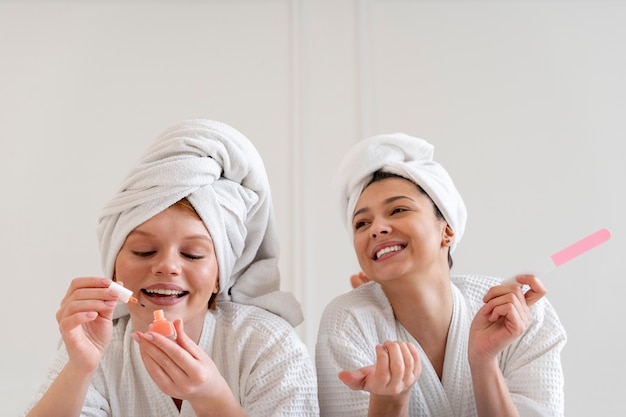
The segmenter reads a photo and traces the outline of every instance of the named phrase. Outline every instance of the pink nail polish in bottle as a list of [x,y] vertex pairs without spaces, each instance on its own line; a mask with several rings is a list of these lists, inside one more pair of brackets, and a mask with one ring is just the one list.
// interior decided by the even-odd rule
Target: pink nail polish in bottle
[[173,340],[177,339],[176,338],[176,331],[173,323],[169,321],[165,318],[163,310],[160,309],[153,312],[154,320],[149,327],[149,330],[159,333]]

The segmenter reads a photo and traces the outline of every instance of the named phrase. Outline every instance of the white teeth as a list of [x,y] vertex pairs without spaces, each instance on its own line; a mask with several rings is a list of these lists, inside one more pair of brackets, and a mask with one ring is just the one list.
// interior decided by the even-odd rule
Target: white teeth
[[384,255],[390,252],[393,252],[402,250],[402,246],[398,245],[394,245],[394,246],[387,247],[383,249],[382,249],[376,253],[376,259],[378,259]]
[[182,291],[166,289],[150,289],[144,291],[149,294],[168,295],[176,295],[178,296],[183,294],[184,292]]

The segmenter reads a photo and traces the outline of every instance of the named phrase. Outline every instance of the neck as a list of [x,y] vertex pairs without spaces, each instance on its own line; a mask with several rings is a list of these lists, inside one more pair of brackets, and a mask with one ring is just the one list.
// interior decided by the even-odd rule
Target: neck
[[398,283],[391,285],[382,284],[383,289],[392,306],[397,319],[404,325],[413,323],[412,327],[430,327],[443,326],[447,330],[452,312],[452,296],[451,285],[448,276],[446,279],[428,280],[413,280],[412,282]]
[[402,325],[418,342],[427,355],[440,378],[443,371],[443,363],[448,333],[452,316],[453,304],[451,284],[447,275],[445,280],[440,277],[436,279],[416,279],[401,284],[395,283],[391,286],[383,286],[383,290],[390,302],[396,318]]
[[184,332],[194,343],[198,344],[201,336],[204,325],[205,316],[201,317],[198,317],[194,320],[183,323],[184,327]]

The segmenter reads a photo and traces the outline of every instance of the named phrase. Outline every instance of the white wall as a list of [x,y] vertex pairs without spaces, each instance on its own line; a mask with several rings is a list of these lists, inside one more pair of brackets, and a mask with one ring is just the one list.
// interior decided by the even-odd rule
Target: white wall
[[567,416],[626,415],[625,384],[620,371],[626,369],[622,298],[626,286],[618,268],[626,229],[622,215],[625,211],[623,147],[626,100],[625,2],[604,0],[572,1],[367,1],[260,0],[256,1],[0,1],[0,183],[4,195],[0,209],[0,253],[7,292],[0,309],[5,335],[0,357],[0,415],[18,415],[44,374],[59,336],[54,315],[71,277],[101,274],[94,225],[100,209],[144,148],[165,128],[187,117],[209,117],[232,124],[251,138],[264,156],[272,184],[281,239],[284,288],[294,291],[303,304],[307,321],[297,329],[312,351],[319,317],[329,299],[349,289],[347,278],[357,267],[330,189],[332,171],[347,148],[361,138],[379,132],[402,131],[429,139],[436,147],[435,155],[454,176],[470,210],[467,232],[456,253],[454,272],[511,275],[527,260],[546,255],[599,228],[608,227],[613,233],[612,241],[544,278],[569,336],[564,356]]

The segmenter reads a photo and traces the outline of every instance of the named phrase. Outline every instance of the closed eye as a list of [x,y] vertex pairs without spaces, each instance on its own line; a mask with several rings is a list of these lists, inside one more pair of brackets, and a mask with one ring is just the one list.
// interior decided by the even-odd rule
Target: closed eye
[[132,251],[133,254],[140,257],[148,257],[154,254],[156,252],[154,251],[148,251],[144,252],[140,251]]
[[206,256],[202,255],[196,255],[185,253],[181,253],[181,255],[189,259],[194,260],[199,260],[204,258]]

